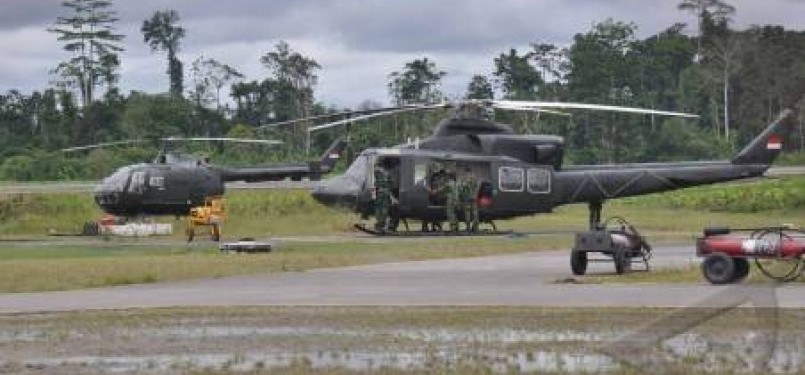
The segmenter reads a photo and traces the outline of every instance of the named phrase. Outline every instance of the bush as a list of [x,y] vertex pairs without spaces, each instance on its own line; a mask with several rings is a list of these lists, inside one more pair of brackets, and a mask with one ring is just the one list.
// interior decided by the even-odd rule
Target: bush
[[719,185],[687,189],[643,197],[627,199],[624,203],[644,206],[659,206],[671,208],[682,208],[704,210],[715,212],[731,212],[752,213],[771,210],[793,210],[805,208],[805,176],[785,179],[771,180],[754,183],[746,183],[727,185]]

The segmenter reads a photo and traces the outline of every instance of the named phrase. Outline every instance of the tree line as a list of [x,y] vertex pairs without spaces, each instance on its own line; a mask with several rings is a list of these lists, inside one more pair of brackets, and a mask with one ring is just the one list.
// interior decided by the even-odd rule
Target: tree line
[[[165,93],[121,92],[119,85],[124,36],[115,29],[118,21],[113,0],[70,0],[63,3],[65,13],[49,29],[71,57],[54,65],[51,86],[28,94],[13,90],[0,95],[0,180],[94,179],[105,175],[117,166],[150,158],[159,146],[158,138],[170,136],[219,136],[271,138],[286,141],[283,147],[268,148],[249,145],[198,144],[185,146],[191,152],[204,153],[222,163],[251,163],[307,159],[307,142],[314,153],[324,149],[343,129],[315,132],[310,140],[306,129],[314,120],[272,127],[268,124],[344,111],[316,100],[316,84],[322,67],[314,58],[295,51],[287,42],[281,42],[260,57],[266,76],[248,81],[236,67],[200,55],[186,66],[178,55],[186,32],[176,10],[159,10],[141,24],[141,38],[156,53],[165,53],[169,85]],[[665,109],[696,113],[701,117],[695,121],[610,113],[572,112],[569,117],[542,113],[495,113],[495,121],[512,124],[519,133],[550,133],[566,137],[568,163],[632,162],[727,157],[772,121],[805,69],[805,32],[765,24],[738,31],[730,26],[736,9],[722,0],[685,0],[679,3],[680,15],[693,15],[699,33],[689,36],[687,24],[677,23],[648,38],[637,38],[637,24],[606,19],[575,35],[570,46],[559,46],[536,39],[528,49],[509,48],[491,59],[494,70],[472,76],[461,98],[568,101]],[[393,105],[440,102],[447,99],[440,82],[450,71],[425,55],[388,74],[386,86]],[[405,113],[371,120],[351,128],[353,149],[396,144],[427,135],[445,112]],[[100,149],[66,156],[61,148],[125,139],[144,140],[135,147]],[[801,119],[786,148],[801,150],[805,144],[805,134]],[[368,99],[354,110],[377,108],[382,105]]]

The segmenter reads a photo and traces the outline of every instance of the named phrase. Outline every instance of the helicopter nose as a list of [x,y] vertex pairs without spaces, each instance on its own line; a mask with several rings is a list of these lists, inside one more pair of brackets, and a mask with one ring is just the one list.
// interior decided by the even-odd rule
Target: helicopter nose
[[94,194],[94,199],[97,204],[101,206],[106,206],[119,204],[120,200],[120,192],[109,190],[97,189]]
[[317,186],[314,187],[311,193],[314,199],[320,203],[329,206],[354,206],[357,201],[359,189],[355,186],[351,186],[346,180],[340,177],[336,177],[331,179],[320,182]]

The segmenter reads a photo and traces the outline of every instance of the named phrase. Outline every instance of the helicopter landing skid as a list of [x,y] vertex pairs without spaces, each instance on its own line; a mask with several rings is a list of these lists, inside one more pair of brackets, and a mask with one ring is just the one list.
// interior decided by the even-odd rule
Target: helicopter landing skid
[[485,236],[493,236],[510,235],[514,233],[512,230],[502,231],[494,230],[464,231],[379,231],[361,224],[355,224],[354,228],[362,232],[376,236],[401,237],[450,237]]

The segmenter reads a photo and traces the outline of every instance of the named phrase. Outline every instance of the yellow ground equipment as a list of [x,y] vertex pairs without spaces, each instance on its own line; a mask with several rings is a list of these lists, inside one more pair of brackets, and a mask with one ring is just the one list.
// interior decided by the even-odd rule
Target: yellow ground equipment
[[220,241],[221,225],[226,221],[227,215],[225,209],[225,199],[220,196],[206,198],[203,206],[200,206],[191,208],[188,218],[186,233],[188,242],[192,241],[195,235],[196,227],[200,226],[209,227],[212,241]]

